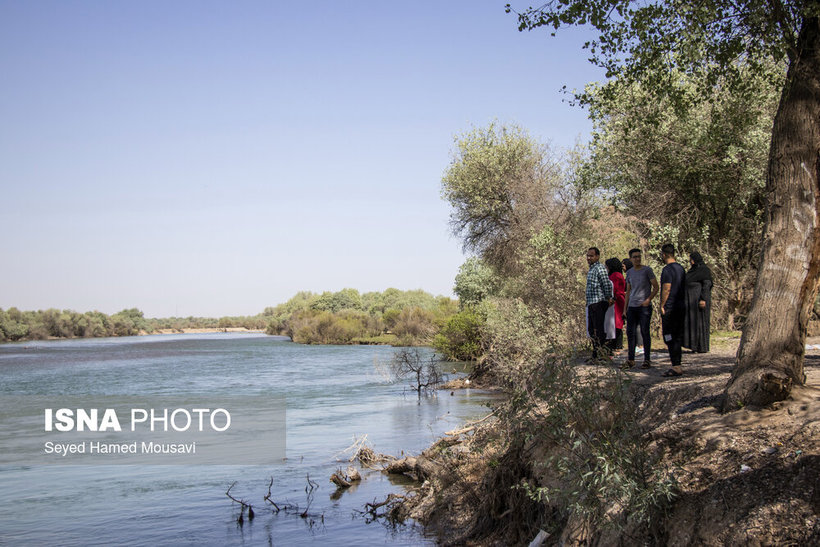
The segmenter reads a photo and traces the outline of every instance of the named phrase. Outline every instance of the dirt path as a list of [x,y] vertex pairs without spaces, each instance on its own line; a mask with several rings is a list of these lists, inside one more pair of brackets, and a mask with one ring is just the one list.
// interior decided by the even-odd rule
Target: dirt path
[[[661,451],[667,465],[671,467],[680,486],[680,494],[663,526],[666,543],[670,545],[739,545],[818,544],[820,540],[820,350],[807,350],[805,361],[806,385],[795,388],[790,399],[763,410],[742,409],[726,414],[718,412],[722,393],[734,365],[735,349],[730,347],[707,354],[683,354],[684,376],[664,379],[660,374],[670,366],[668,356],[660,354],[655,368],[631,373],[636,385],[646,390],[641,402],[642,422],[650,432],[652,450]],[[812,339],[809,344],[820,344],[820,339]]]

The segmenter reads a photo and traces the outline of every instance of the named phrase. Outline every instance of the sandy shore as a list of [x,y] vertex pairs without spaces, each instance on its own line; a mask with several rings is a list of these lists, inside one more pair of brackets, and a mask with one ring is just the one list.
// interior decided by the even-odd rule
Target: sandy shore
[[148,333],[144,331],[140,332],[140,335],[157,334],[179,334],[202,333],[265,333],[265,330],[261,329],[249,329],[242,327],[229,327],[227,328],[194,328],[172,329],[156,329],[153,333]]

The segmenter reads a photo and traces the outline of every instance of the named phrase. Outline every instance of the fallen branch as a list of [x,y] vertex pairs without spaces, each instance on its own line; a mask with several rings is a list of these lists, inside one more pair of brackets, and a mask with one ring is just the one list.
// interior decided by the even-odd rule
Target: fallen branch
[[338,459],[341,454],[346,454],[352,451],[350,458],[346,461],[351,462],[355,461],[358,457],[363,448],[367,448],[367,434],[365,434],[358,438],[354,437],[354,441],[352,445],[347,448],[336,454],[335,458]]
[[263,499],[274,507],[276,513],[280,512],[280,507],[273,501],[271,492],[273,481],[273,477],[271,476],[269,484],[267,493]]
[[495,414],[495,410],[486,416],[478,420],[472,422],[468,422],[463,428],[456,430],[445,432],[445,435],[450,436],[457,436],[466,433],[475,429],[478,425],[486,420]]
[[345,489],[350,487],[353,483],[361,481],[361,474],[352,466],[348,466],[347,470],[344,473],[341,468],[331,475],[330,480],[332,482],[340,489]]
[[390,474],[402,474],[410,476],[416,480],[422,482],[435,474],[439,466],[431,460],[423,456],[413,457],[409,456],[392,462],[385,467],[384,471]]
[[329,480],[336,485],[340,489],[348,488],[352,485],[345,477],[340,468],[337,472],[332,474]]
[[[406,496],[390,493],[384,501],[380,502],[366,503],[365,508],[366,510],[359,513],[365,515],[367,521],[372,522],[378,519],[385,518],[393,522],[398,522],[402,520],[397,511],[408,498]],[[383,511],[378,511],[384,507],[388,508]]]

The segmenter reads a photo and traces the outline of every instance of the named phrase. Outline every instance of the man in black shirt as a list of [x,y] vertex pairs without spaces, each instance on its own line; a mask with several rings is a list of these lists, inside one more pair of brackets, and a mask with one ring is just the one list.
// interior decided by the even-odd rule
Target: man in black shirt
[[668,349],[672,367],[663,375],[668,377],[681,375],[682,347],[686,309],[686,291],[685,271],[675,258],[675,247],[671,244],[666,244],[661,249],[665,265],[661,274],[661,316],[663,337]]

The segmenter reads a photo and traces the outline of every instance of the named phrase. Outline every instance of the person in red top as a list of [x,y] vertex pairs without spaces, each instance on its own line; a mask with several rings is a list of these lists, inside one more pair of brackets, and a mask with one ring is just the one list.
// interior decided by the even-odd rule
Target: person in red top
[[625,308],[625,294],[626,286],[623,274],[623,265],[619,258],[610,258],[605,262],[608,272],[610,281],[612,282],[614,303],[608,312],[608,316],[612,314],[614,322],[614,331],[611,338],[606,341],[612,353],[623,348],[623,332]]

